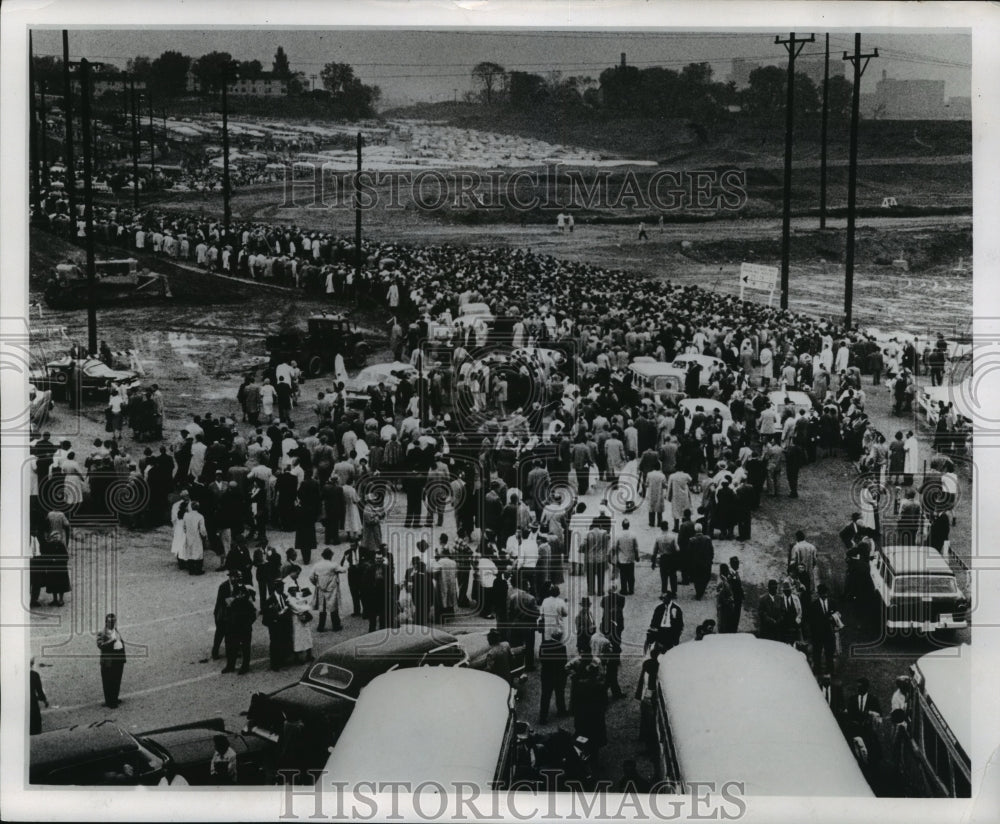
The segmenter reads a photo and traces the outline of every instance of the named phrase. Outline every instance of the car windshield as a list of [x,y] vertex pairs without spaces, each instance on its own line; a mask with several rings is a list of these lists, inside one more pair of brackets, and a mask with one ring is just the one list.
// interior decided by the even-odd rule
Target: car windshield
[[309,680],[340,690],[347,689],[354,677],[352,672],[336,665],[325,663],[316,663],[310,670],[308,676]]
[[905,575],[896,577],[895,593],[934,595],[932,594],[958,594],[957,585],[954,578],[946,575],[920,575],[914,576]]

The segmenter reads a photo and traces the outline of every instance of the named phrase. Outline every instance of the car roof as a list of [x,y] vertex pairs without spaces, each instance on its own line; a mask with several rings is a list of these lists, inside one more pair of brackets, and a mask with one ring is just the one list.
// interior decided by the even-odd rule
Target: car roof
[[414,666],[429,652],[443,646],[458,644],[455,636],[440,629],[418,625],[408,625],[395,629],[385,629],[359,636],[336,645],[319,656],[303,675],[302,684],[315,683],[325,689],[330,689],[330,685],[319,681],[313,682],[310,676],[316,666],[323,664],[333,664],[350,670],[353,676],[348,687],[342,691],[347,694],[357,695],[369,682],[393,666]]
[[463,668],[422,668],[389,672],[372,681],[362,696],[328,760],[325,779],[353,785],[376,776],[385,781],[407,781],[414,785],[432,781],[443,787],[453,786],[456,781],[468,781],[487,788],[493,782],[511,713],[509,705],[510,685],[497,675]]
[[715,410],[718,410],[723,419],[732,419],[732,413],[728,406],[722,402],[706,398],[684,398],[677,403],[683,408],[690,408],[693,414],[697,406],[702,406],[704,414],[712,415]]
[[628,367],[634,372],[645,377],[670,376],[682,376],[681,371],[669,363],[656,361],[652,362],[641,361],[643,362],[633,362]]
[[103,721],[85,725],[78,725],[30,736],[30,762],[32,770],[52,770],[79,762],[137,751],[140,745],[131,734],[109,721]]
[[882,552],[895,573],[918,573],[955,576],[953,571],[938,551],[933,546],[895,545],[882,547]]

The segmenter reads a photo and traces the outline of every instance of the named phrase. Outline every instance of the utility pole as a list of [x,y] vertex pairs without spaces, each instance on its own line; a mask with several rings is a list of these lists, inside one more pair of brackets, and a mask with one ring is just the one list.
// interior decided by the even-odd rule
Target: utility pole
[[139,177],[138,164],[139,148],[137,100],[134,82],[134,76],[130,75],[131,128],[132,134],[133,186],[133,204],[136,211],[140,209],[139,192]]
[[855,244],[857,164],[860,88],[860,82],[870,60],[879,56],[876,48],[872,53],[861,54],[861,34],[856,32],[854,54],[843,53],[843,60],[852,62],[854,72],[852,99],[852,110],[850,135],[847,230],[845,265],[845,329],[849,329],[852,323],[853,283]]
[[150,133],[149,137],[150,153],[151,186],[155,178],[155,138],[153,104],[151,95],[150,84],[147,80],[146,87],[146,94],[148,105]]
[[788,53],[788,72],[786,94],[786,125],[784,174],[781,281],[780,309],[788,309],[790,238],[790,217],[794,99],[794,73],[795,59],[806,43],[814,42],[815,38],[813,34],[806,38],[798,38],[793,31],[787,40],[776,37],[775,44],[784,45]]
[[29,30],[29,162],[30,166],[29,185],[31,189],[31,199],[35,215],[35,221],[39,219],[42,211],[41,204],[41,182],[39,157],[39,145],[37,116],[35,98],[35,71],[33,53],[32,35]]
[[360,202],[359,176],[362,169],[362,132],[357,133],[357,172],[354,184],[355,192],[356,217],[355,226],[355,246],[356,250],[355,261],[355,294],[360,286],[362,251],[361,247],[362,239],[362,214]]
[[820,208],[820,229],[826,229],[827,179],[827,150],[828,128],[828,104],[829,70],[830,49],[829,44],[829,36],[828,32],[825,36],[825,56],[821,124],[821,141]]
[[231,217],[230,190],[229,149],[228,120],[228,105],[227,88],[229,80],[229,72],[228,67],[223,71],[222,82],[223,150],[223,187],[224,209],[224,242],[228,242]]
[[50,179],[47,157],[47,132],[45,95],[46,89],[46,83],[44,79],[39,79],[40,97],[40,149],[41,173],[44,191],[48,191]]
[[95,355],[98,351],[97,340],[96,300],[96,269],[95,264],[92,177],[92,167],[91,160],[92,146],[90,136],[91,121],[90,104],[90,65],[86,59],[82,59],[80,63],[81,119],[82,128],[85,220],[86,265],[88,284],[87,313],[88,321],[88,352]]
[[74,238],[76,234],[76,207],[75,174],[73,146],[72,86],[69,63],[68,30],[62,30],[63,52],[64,99],[63,104],[65,120],[65,149],[66,187],[68,194],[68,204],[70,216],[70,237]]

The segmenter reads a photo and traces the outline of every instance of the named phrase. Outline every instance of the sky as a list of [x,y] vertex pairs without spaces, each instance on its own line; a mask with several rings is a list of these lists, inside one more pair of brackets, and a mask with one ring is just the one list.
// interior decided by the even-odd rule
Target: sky
[[[789,32],[712,32],[565,31],[310,29],[199,29],[70,29],[71,59],[86,57],[124,67],[126,59],[139,55],[155,57],[170,48],[195,57],[213,50],[230,52],[238,60],[259,60],[269,71],[277,45],[283,46],[293,71],[303,71],[308,79],[329,62],[350,63],[363,82],[380,86],[383,93],[382,106],[451,99],[473,88],[470,69],[481,60],[496,62],[510,70],[598,77],[601,71],[618,63],[623,51],[629,64],[639,67],[660,66],[677,69],[691,62],[710,62],[717,80],[728,80],[734,56],[761,63],[788,64],[785,49],[774,42],[777,34],[787,39]],[[863,82],[873,84],[885,70],[890,78],[944,80],[946,97],[970,95],[971,37],[959,30],[922,33],[862,32],[862,51],[880,50]],[[60,30],[33,30],[35,53],[62,55]],[[853,31],[831,30],[831,61],[842,60],[844,50],[853,51]],[[816,33],[816,43],[805,45],[800,56],[822,56],[825,31],[796,32],[798,36]]]

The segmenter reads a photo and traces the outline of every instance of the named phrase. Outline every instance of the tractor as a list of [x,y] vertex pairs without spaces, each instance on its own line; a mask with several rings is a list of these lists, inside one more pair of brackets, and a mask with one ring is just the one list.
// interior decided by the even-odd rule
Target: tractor
[[369,355],[370,347],[355,323],[341,314],[320,313],[308,318],[306,331],[294,330],[267,337],[265,343],[270,356],[269,365],[270,373],[281,363],[295,361],[304,376],[315,377],[333,368],[336,356],[341,355],[348,368],[360,368],[364,366]]

